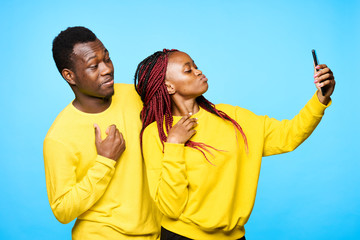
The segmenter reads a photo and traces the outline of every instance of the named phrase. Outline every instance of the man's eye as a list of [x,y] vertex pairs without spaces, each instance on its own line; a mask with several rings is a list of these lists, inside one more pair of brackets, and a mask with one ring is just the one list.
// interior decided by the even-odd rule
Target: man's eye
[[110,56],[109,58],[107,58],[106,57],[105,62],[107,62],[107,63],[111,61],[111,60]]
[[91,69],[95,69],[99,66],[96,64],[95,65],[91,65],[89,68]]

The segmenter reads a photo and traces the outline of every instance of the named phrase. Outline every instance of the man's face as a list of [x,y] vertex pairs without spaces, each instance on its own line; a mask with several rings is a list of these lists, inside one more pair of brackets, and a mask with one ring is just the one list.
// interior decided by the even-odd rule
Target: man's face
[[93,98],[110,98],[114,93],[114,68],[108,52],[100,40],[96,39],[94,42],[79,43],[74,46],[72,57],[75,87],[77,90],[78,97]]

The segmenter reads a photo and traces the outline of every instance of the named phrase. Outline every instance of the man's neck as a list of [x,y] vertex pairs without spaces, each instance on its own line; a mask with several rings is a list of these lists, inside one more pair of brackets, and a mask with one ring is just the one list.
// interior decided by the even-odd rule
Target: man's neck
[[104,111],[109,108],[110,104],[111,106],[112,97],[108,98],[98,98],[90,97],[85,99],[81,99],[76,97],[74,101],[73,102],[73,106],[80,111],[87,113],[100,113]]

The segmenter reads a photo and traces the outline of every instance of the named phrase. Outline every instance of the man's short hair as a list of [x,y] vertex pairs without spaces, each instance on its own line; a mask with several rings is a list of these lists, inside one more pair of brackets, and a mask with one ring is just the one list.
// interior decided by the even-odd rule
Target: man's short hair
[[90,30],[84,27],[77,26],[75,27],[70,27],[60,33],[53,41],[52,51],[53,53],[53,57],[60,74],[64,68],[69,68],[67,69],[73,70],[73,62],[71,58],[75,44],[80,43],[92,42],[97,39],[96,35]]

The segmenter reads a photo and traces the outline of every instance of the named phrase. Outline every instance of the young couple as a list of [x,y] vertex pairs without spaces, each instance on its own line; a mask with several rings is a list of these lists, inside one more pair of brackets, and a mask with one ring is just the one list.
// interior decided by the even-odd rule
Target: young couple
[[[245,225],[251,213],[254,204],[262,157],[292,151],[304,141],[316,127],[330,103],[335,84],[333,73],[325,64],[316,66],[314,78],[317,91],[301,111],[291,120],[280,121],[266,116],[260,116],[240,107],[223,104],[214,105],[202,95],[208,90],[208,80],[188,54],[175,50],[159,51],[148,57],[139,64],[135,74],[135,86],[126,84],[114,84],[114,68],[108,51],[101,42],[89,29],[82,27],[71,27],[60,33],[53,41],[53,56],[58,70],[74,92],[76,98],[58,116],[49,130],[44,142],[44,157],[47,189],[50,205],[56,218],[64,224],[76,219],[72,234],[73,239],[158,239],[161,231],[161,239],[245,239]],[[321,87],[326,88],[325,95],[320,92]]]

